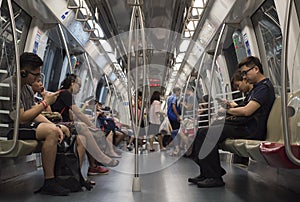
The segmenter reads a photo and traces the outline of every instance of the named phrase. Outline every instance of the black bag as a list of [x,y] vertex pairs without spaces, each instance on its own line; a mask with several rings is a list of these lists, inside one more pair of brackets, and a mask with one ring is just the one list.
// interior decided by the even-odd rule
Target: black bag
[[85,181],[82,175],[78,156],[75,143],[76,141],[76,136],[74,135],[70,137],[72,138],[67,138],[61,143],[58,144],[56,159],[55,164],[55,168],[54,170],[56,179],[59,184],[65,188],[70,190],[71,192],[75,192],[82,191],[82,187],[84,187],[88,190],[91,190],[93,188],[90,182],[89,181]]
[[172,141],[173,139],[171,135],[164,135],[162,139],[163,147],[165,147],[169,145]]

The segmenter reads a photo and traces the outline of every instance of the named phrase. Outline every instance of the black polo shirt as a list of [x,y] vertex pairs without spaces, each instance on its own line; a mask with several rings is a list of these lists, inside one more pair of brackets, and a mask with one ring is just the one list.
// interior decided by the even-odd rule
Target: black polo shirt
[[250,91],[247,102],[249,102],[252,100],[260,104],[260,107],[253,113],[254,119],[250,121],[247,125],[248,129],[250,133],[251,134],[255,135],[255,138],[260,139],[265,139],[267,130],[267,123],[268,117],[275,99],[275,95],[274,88],[271,82],[268,78],[266,78],[261,81],[255,84],[254,85],[252,90]]

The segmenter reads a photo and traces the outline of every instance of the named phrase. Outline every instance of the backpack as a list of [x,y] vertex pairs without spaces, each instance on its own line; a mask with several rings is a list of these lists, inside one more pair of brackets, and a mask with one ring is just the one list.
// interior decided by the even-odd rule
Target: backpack
[[72,135],[71,138],[66,138],[60,143],[58,143],[57,153],[56,158],[54,171],[56,179],[59,184],[65,188],[70,190],[71,192],[75,192],[82,191],[82,187],[84,187],[88,190],[91,190],[93,188],[90,182],[85,180],[84,179],[82,175],[78,156],[75,143],[76,141],[76,135]]

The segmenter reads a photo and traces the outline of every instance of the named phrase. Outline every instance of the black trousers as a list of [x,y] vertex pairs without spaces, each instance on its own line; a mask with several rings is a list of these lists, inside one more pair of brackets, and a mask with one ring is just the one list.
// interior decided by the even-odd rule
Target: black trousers
[[[224,175],[227,172],[221,167],[218,149],[218,143],[223,142],[227,138],[231,138],[236,139],[240,138],[247,139],[253,139],[250,134],[248,128],[244,126],[230,125],[225,123],[223,129],[220,129],[221,125],[217,123],[211,125],[210,128],[205,128],[199,129],[195,138],[192,152],[191,157],[200,168],[200,172],[202,176],[209,178],[218,178]],[[208,151],[212,148],[212,149],[204,158],[200,159],[198,157],[200,151],[204,151],[200,149],[203,147],[205,151],[205,149],[210,148]],[[208,135],[214,136],[215,140],[211,141],[205,141]],[[222,134],[214,134],[212,133],[218,131],[217,126]],[[216,144],[208,146],[211,142],[215,142]],[[208,130],[211,130],[209,134]]]

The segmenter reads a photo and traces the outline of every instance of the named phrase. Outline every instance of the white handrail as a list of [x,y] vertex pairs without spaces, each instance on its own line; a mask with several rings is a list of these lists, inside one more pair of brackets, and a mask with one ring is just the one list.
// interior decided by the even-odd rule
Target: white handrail
[[19,121],[20,113],[19,108],[20,110],[20,103],[21,95],[20,97],[21,91],[21,87],[20,68],[20,64],[19,55],[20,57],[19,50],[17,45],[17,41],[16,26],[15,21],[12,4],[11,0],[7,0],[8,10],[9,8],[9,13],[11,21],[13,37],[14,46],[15,50],[16,68],[16,93],[16,116],[14,121],[13,140],[13,144],[10,149],[9,149],[5,151],[0,151],[0,155],[4,155],[8,154],[13,151],[16,146],[18,138]]
[[291,150],[290,135],[291,135],[287,114],[287,82],[286,78],[287,72],[287,68],[288,40],[289,30],[292,1],[288,0],[287,3],[286,13],[284,23],[284,25],[282,43],[282,55],[281,76],[281,82],[282,86],[281,91],[281,102],[282,104],[281,109],[283,124],[284,140],[285,150],[288,157],[293,163],[300,166],[300,160],[295,157]]

